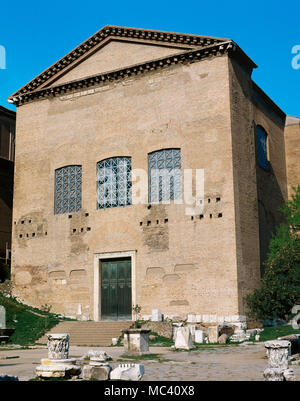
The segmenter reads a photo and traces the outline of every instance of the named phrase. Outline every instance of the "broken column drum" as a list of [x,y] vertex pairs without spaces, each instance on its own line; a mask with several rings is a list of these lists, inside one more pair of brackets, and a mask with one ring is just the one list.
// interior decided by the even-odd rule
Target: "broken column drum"
[[69,334],[47,334],[48,342],[47,346],[48,348],[48,358],[50,359],[59,360],[68,359],[69,355],[69,344],[70,338]]
[[289,349],[292,344],[288,341],[283,341],[276,340],[272,341],[268,341],[264,344],[267,351],[268,363],[268,367],[264,371],[264,375],[265,381],[294,381],[295,377],[292,369],[289,369],[288,363]]

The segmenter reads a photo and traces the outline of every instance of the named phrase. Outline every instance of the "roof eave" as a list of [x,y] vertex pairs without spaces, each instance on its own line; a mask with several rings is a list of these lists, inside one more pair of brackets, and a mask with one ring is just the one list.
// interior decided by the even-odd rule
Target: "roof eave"
[[[113,26],[111,25],[106,25],[94,34],[92,35],[64,56],[43,71],[22,87],[9,96],[10,100],[23,93],[30,92],[31,86],[39,87],[39,81],[42,83],[47,81],[57,73],[56,70],[60,71],[75,61],[77,56],[76,54],[80,52],[79,57],[84,51],[88,51],[91,47],[96,45],[99,41],[104,39],[110,36],[114,37],[125,36],[138,39],[143,37],[150,38],[162,43],[168,43],[168,40],[174,44],[176,40],[180,43],[184,42],[188,42],[193,45],[197,46],[197,42],[206,41],[212,41],[221,42],[228,41],[227,39],[196,35],[169,32],[134,28]],[[88,50],[83,50],[86,46]],[[68,61],[71,57],[72,61]]]

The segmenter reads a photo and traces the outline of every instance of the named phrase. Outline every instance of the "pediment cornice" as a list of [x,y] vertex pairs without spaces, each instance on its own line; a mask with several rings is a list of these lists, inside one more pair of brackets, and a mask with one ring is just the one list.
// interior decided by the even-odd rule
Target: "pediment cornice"
[[54,86],[38,89],[27,93],[15,95],[12,99],[14,104],[18,106],[31,101],[59,96],[78,91],[88,88],[106,85],[108,82],[117,81],[123,79],[127,79],[134,76],[157,70],[178,64],[190,64],[211,57],[220,56],[227,54],[232,57],[234,56],[249,64],[251,68],[257,67],[240,48],[232,41],[226,41],[201,48],[189,50],[161,58],[126,67],[121,69],[110,71],[61,84]]
[[72,68],[87,57],[94,51],[111,39],[138,41],[140,43],[155,44],[163,46],[180,47],[184,49],[193,48],[200,48],[225,41],[226,39],[205,36],[185,34],[141,29],[112,26],[105,26],[70,52],[48,68],[8,98],[11,100],[17,96],[22,96],[45,86],[54,81],[56,76],[67,71]]

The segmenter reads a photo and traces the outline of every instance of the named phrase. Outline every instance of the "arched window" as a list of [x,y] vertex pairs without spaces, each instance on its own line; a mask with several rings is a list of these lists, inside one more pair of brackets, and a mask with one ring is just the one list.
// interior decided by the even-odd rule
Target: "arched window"
[[131,189],[132,185],[131,172],[131,157],[115,157],[106,159],[97,163],[97,205],[98,209],[112,208],[122,206],[131,205],[132,201],[132,193]]
[[267,134],[263,127],[259,126],[256,126],[256,130],[257,150],[257,157],[258,165],[264,169],[269,170],[268,152],[267,147]]
[[148,169],[149,191],[149,203],[154,203],[167,202],[171,200],[182,200],[182,187],[181,164],[181,149],[164,149],[157,151],[148,154]]
[[79,165],[70,165],[55,170],[55,205],[54,203],[55,214],[73,213],[81,210],[81,197],[82,175],[82,167]]

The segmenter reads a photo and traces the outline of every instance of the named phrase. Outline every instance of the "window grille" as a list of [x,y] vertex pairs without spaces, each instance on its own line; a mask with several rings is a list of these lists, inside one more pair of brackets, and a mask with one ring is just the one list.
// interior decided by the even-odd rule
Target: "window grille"
[[149,191],[149,203],[154,203],[167,202],[171,200],[182,200],[182,187],[181,164],[181,153],[180,149],[164,149],[153,152],[148,155],[148,169]]
[[112,208],[122,206],[131,205],[132,199],[131,161],[131,157],[115,157],[106,159],[97,163],[97,199],[98,209]]
[[73,213],[81,210],[81,197],[82,175],[82,167],[77,165],[72,165],[64,167],[55,170],[55,214]]

